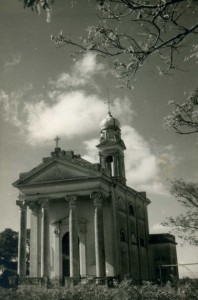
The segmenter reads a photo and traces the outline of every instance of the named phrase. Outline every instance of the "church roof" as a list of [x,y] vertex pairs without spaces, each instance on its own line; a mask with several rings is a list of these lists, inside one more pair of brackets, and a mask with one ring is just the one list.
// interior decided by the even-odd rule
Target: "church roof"
[[[78,177],[83,177],[83,175],[92,176],[98,176],[100,173],[100,165],[91,163],[83,158],[79,155],[75,155],[73,151],[65,151],[55,147],[55,151],[51,153],[51,157],[43,158],[43,162],[31,170],[24,173],[20,173],[19,179],[13,183],[14,186],[18,186],[24,183],[31,181],[31,178],[39,177],[40,179],[45,178],[45,181],[53,180],[53,176],[55,180],[68,179],[70,175],[68,172],[70,168],[71,171],[72,167],[75,170],[73,175]],[[52,166],[54,166],[53,174],[49,174],[46,176],[45,170],[52,169]],[[60,166],[62,166],[62,169],[60,173]],[[43,177],[43,172],[45,174]],[[47,176],[49,178],[46,180]],[[32,181],[35,182],[35,180]]]

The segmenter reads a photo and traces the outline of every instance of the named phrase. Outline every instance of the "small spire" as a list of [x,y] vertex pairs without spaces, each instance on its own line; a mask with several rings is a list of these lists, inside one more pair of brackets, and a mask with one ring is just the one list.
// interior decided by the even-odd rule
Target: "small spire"
[[57,149],[59,145],[58,144],[61,139],[61,137],[60,139],[57,135],[56,138],[54,140],[56,143],[56,147]]
[[109,96],[109,92],[107,87],[107,101],[105,102],[108,106],[108,114],[112,115],[111,114],[111,105],[113,102],[114,101],[110,101]]

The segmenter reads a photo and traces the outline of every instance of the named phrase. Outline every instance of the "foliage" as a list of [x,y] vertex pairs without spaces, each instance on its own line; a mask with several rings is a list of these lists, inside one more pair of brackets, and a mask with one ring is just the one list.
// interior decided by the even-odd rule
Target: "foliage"
[[16,261],[17,261],[18,241],[18,234],[17,232],[12,230],[12,229],[7,228],[2,232],[0,234],[0,265],[4,268],[9,268],[15,265]]
[[197,299],[198,293],[198,288],[196,282],[190,281],[186,283],[177,290],[169,285],[162,287],[157,286],[147,282],[140,286],[133,285],[130,281],[124,281],[119,285],[115,288],[109,289],[106,287],[93,284],[81,284],[70,289],[61,287],[53,289],[39,289],[33,288],[13,290],[8,290],[0,289],[0,299],[9,300],[27,300],[79,300],[125,300],[168,300],[181,299],[186,300]]
[[[62,30],[57,37],[52,36],[52,40],[59,46],[69,44],[78,47],[77,53],[83,53],[87,51],[93,51],[109,58],[116,71],[116,76],[126,82],[129,88],[132,79],[141,66],[153,55],[157,55],[163,62],[163,68],[157,67],[160,75],[176,68],[176,57],[182,48],[188,36],[198,33],[198,25],[196,18],[195,16],[198,8],[196,1],[192,0],[150,0],[152,1],[142,0],[137,1],[129,0],[102,0],[96,1],[97,5],[97,14],[99,21],[96,25],[90,25],[87,29],[87,35],[81,38],[80,42],[72,40],[69,36],[62,34]],[[192,52],[186,59],[198,56],[197,45],[193,45],[191,50]],[[189,15],[192,16],[189,23]]]
[[165,124],[167,127],[171,127],[175,129],[176,133],[183,134],[187,134],[198,133],[198,89],[196,89],[196,91],[188,97],[187,98],[185,102],[181,104],[174,102],[176,101],[172,101],[169,103],[173,106],[173,110],[170,115],[165,118]]
[[[129,88],[132,79],[141,66],[153,55],[158,55],[164,63],[163,68],[157,67],[160,75],[176,68],[176,57],[187,41],[187,37],[198,33],[198,24],[196,18],[197,8],[197,0],[138,0],[94,0],[96,6],[98,21],[96,25],[90,24],[86,31],[86,36],[80,38],[80,41],[74,41],[68,35],[63,35],[62,30],[58,36],[52,36],[52,40],[59,46],[67,44],[77,47],[75,53],[83,53],[87,51],[93,51],[100,54],[105,57],[109,57],[112,64],[116,71],[116,76],[126,82]],[[23,0],[24,7],[29,7],[34,11],[40,13],[42,7],[47,13],[47,21],[49,22],[51,18],[51,7],[54,0]],[[198,54],[198,45],[193,44],[190,55],[184,59],[188,60],[191,57],[197,58]],[[71,0],[74,5],[77,1]],[[90,4],[91,0],[87,0]]]
[[198,246],[198,184],[194,183],[187,183],[181,179],[179,180],[175,180],[172,184],[171,192],[178,200],[187,210],[185,214],[181,214],[175,218],[171,217],[167,218],[163,225],[171,227],[175,230],[175,232],[179,234],[179,237],[193,245]]
[[40,14],[42,9],[46,11],[46,21],[49,22],[51,21],[51,5],[52,5],[54,1],[52,0],[22,0],[23,2],[24,8],[31,8],[31,10],[37,12],[35,13]]
[[[9,286],[8,281],[8,277],[14,275],[16,275],[17,268],[18,254],[18,232],[12,230],[12,229],[8,228],[6,229],[0,233],[0,268],[2,272],[0,280],[0,284],[4,286],[4,287],[8,287]],[[31,230],[27,229],[27,274],[29,271],[29,266],[30,254],[29,250],[30,246],[30,231]]]
[[2,272],[0,282],[0,284],[7,288],[8,284],[8,277],[11,275],[16,274],[17,266],[17,261],[18,241],[18,234],[17,232],[12,230],[12,229],[7,228],[7,229],[0,233],[0,268]]

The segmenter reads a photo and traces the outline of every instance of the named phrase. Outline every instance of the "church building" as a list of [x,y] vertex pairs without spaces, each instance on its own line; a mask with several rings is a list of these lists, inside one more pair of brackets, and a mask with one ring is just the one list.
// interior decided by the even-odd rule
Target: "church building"
[[[56,147],[49,157],[43,158],[42,163],[26,173],[21,173],[19,179],[12,185],[19,189],[19,198],[16,202],[20,209],[20,223],[18,263],[19,284],[30,284],[41,282],[45,279],[57,281],[61,284],[76,283],[90,277],[99,282],[131,278],[138,283],[144,280],[158,280],[169,279],[169,275],[178,276],[177,267],[169,268],[173,265],[177,265],[176,244],[174,236],[167,234],[160,234],[150,235],[149,230],[147,206],[151,203],[144,192],[139,192],[128,186],[126,181],[124,151],[127,147],[122,139],[119,121],[109,112],[105,119],[100,123],[101,131],[100,140],[97,146],[99,153],[99,163],[91,163],[72,151],[66,151],[61,149],[56,138]],[[26,269],[26,245],[27,213],[28,209],[30,213],[30,268],[28,276]]]

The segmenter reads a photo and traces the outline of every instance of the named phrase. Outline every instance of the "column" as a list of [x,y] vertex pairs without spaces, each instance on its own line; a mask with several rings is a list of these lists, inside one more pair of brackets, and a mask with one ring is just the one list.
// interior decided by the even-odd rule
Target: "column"
[[55,253],[54,262],[55,274],[55,278],[58,280],[60,280],[61,276],[61,269],[60,252],[60,224],[57,224],[54,230],[55,238]]
[[17,200],[16,203],[20,208],[20,230],[19,235],[18,254],[18,273],[20,277],[25,277],[26,275],[26,235],[27,217],[27,206],[25,202],[26,201]]
[[49,208],[49,201],[47,200],[42,202],[42,242],[41,261],[41,277],[48,277],[49,275],[49,265],[50,261],[49,256],[50,256],[49,247]]
[[78,224],[76,206],[77,200],[77,196],[75,195],[70,195],[65,198],[69,201],[69,240],[70,260],[70,277],[79,277],[80,275],[79,256],[79,248],[78,229]]
[[115,190],[115,188],[112,184],[111,189],[112,200],[113,216],[113,229],[114,233],[113,237],[114,245],[114,264],[115,276],[118,277],[120,276],[121,272],[121,260],[120,256],[121,250],[120,241],[119,216],[118,205],[118,201],[117,196]]
[[82,277],[86,277],[87,273],[86,266],[86,225],[84,224],[80,224],[79,227],[79,231],[80,243],[79,247],[80,267],[80,274]]
[[33,201],[29,203],[29,206],[31,210],[30,223],[30,227],[31,231],[30,234],[30,277],[41,277],[41,207],[38,201]]
[[98,192],[94,192],[91,196],[94,202],[94,219],[95,239],[95,246],[96,266],[96,277],[105,277],[106,274],[105,269],[105,251],[104,238],[103,219],[102,200],[102,194]]

